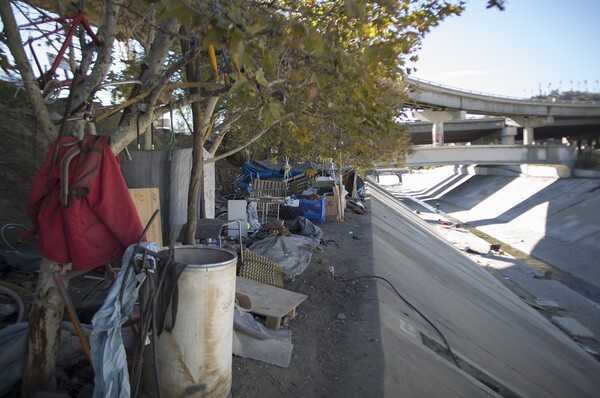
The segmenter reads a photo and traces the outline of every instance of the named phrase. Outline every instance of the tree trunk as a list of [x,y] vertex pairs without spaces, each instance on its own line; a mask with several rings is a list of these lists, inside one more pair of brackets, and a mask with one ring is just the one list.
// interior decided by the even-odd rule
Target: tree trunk
[[192,167],[188,192],[187,217],[186,229],[184,235],[186,244],[195,244],[195,236],[197,225],[198,211],[197,206],[198,196],[202,181],[202,171],[204,137],[200,131],[200,104],[195,103],[190,107],[192,108],[193,134]]
[[71,264],[62,266],[43,257],[41,264],[35,301],[29,315],[29,326],[26,359],[21,388],[21,397],[26,398],[32,397],[38,391],[55,391],[57,387],[56,374],[56,358],[60,342],[61,325],[65,307],[57,287],[54,277],[55,272],[65,273],[71,270]]

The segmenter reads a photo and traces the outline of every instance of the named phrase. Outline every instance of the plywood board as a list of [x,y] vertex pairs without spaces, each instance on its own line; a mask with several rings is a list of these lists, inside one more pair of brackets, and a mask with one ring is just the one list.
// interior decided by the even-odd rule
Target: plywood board
[[330,196],[326,196],[326,200],[325,219],[328,222],[333,222],[338,221],[338,204],[339,198],[338,200],[337,195],[328,195]]
[[[137,188],[133,189],[128,189],[132,198],[143,226],[145,227],[154,213],[158,209],[160,212],[160,203],[159,188]],[[163,246],[160,213],[159,213],[148,230],[146,237],[148,242],[157,242],[161,246]]]
[[281,320],[284,316],[294,317],[296,313],[296,307],[304,301],[308,296],[303,294],[298,293],[257,282],[244,278],[238,276],[236,282],[236,292],[240,292],[250,296],[252,303],[252,308],[250,312],[266,317],[266,327],[277,330],[279,328]]

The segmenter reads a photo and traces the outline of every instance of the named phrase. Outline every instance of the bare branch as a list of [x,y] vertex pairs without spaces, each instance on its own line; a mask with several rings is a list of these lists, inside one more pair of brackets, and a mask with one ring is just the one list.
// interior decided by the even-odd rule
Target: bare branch
[[[107,74],[112,64],[112,52],[114,39],[118,24],[118,20],[123,0],[108,0],[107,2],[102,24],[99,28],[98,33],[99,38],[102,44],[98,51],[96,62],[90,76],[86,78],[83,91],[88,95],[101,83]],[[93,52],[95,48],[88,48],[85,52]]]
[[[204,161],[205,164],[215,162],[219,160],[223,159],[244,149],[259,139],[277,123],[273,123],[262,130],[255,136],[249,140],[244,144],[232,150],[226,152],[220,155],[210,159]],[[281,121],[277,122],[280,123]]]
[[0,14],[6,35],[6,43],[12,54],[15,60],[16,65],[22,77],[25,88],[32,105],[33,111],[41,130],[50,142],[55,139],[58,133],[50,118],[49,112],[43,100],[40,89],[23,48],[17,24],[9,0],[0,0]]

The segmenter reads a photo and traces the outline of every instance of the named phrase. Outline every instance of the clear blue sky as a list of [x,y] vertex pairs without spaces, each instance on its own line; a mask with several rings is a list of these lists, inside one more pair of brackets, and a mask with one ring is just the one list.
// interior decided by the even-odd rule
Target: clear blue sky
[[466,4],[466,9],[460,16],[447,19],[425,37],[417,62],[411,65],[418,69],[411,76],[462,89],[509,96],[528,97],[539,94],[540,85],[542,92],[548,92],[548,85],[553,89],[585,91],[585,79],[589,92],[599,92],[600,68],[600,0],[507,0],[505,11],[485,8],[487,0],[471,0]]

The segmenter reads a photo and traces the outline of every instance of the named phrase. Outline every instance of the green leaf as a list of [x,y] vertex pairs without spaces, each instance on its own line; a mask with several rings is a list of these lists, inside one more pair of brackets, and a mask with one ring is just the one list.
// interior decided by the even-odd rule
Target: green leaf
[[345,1],[346,13],[349,17],[354,19],[361,18],[365,15],[365,7],[362,1],[358,0],[347,0]]
[[282,105],[279,101],[273,100],[268,103],[268,105],[269,109],[272,114],[274,119],[279,121],[284,110]]
[[161,21],[168,18],[175,18],[180,21],[183,21],[190,18],[191,14],[190,15],[191,10],[184,4],[177,2],[173,2],[177,4],[175,4],[165,8],[167,9],[159,15],[158,20]]
[[178,0],[161,0],[161,3],[167,10],[171,10],[176,7],[180,5],[180,1]]
[[270,24],[268,21],[261,20],[246,28],[246,31],[252,35],[255,35],[268,28],[269,28]]
[[261,69],[260,69],[256,71],[256,77],[257,83],[261,85],[266,86],[268,85],[268,81],[266,79],[264,75],[264,71]]
[[241,93],[248,90],[249,83],[246,77],[242,76],[239,80],[237,80],[229,90],[229,94],[233,94]]

